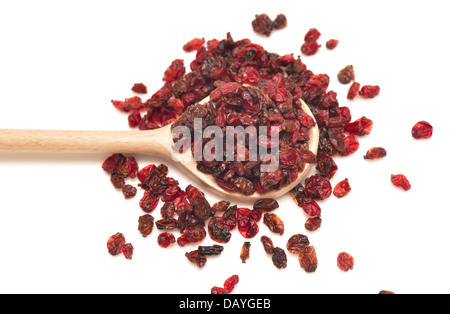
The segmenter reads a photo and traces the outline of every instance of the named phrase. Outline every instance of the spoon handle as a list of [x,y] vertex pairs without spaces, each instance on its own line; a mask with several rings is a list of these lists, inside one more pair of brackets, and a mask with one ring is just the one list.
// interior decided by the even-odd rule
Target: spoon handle
[[83,153],[114,153],[118,152],[132,154],[148,154],[163,157],[170,156],[170,126],[159,129],[148,131],[86,131],[62,130],[0,129],[0,151],[19,152]]

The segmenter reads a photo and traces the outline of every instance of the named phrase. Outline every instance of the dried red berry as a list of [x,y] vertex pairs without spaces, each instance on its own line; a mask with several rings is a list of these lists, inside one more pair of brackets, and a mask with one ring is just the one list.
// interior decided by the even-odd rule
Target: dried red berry
[[346,156],[352,154],[358,150],[359,146],[359,142],[355,135],[351,134],[349,134],[343,138],[344,146],[344,151],[339,151],[339,154],[342,156]]
[[225,294],[225,289],[221,287],[213,286],[215,287],[211,288],[211,294]]
[[205,39],[203,38],[194,38],[188,42],[183,46],[183,50],[186,52],[191,52],[198,49],[199,48],[204,45],[205,41]]
[[153,230],[154,218],[153,216],[149,214],[145,214],[145,215],[139,217],[138,222],[138,229],[140,233],[141,233],[143,237],[146,237],[151,234],[152,230]]
[[317,29],[313,28],[311,28],[306,34],[304,38],[304,40],[305,42],[314,41],[318,40],[321,35],[321,34]]
[[347,178],[337,184],[334,188],[333,191],[333,193],[336,197],[341,198],[345,196],[350,193],[351,189],[351,188]]
[[296,234],[289,238],[289,239],[286,246],[287,250],[292,253],[297,254],[309,246],[310,242],[307,236],[302,234]]
[[159,198],[155,195],[150,192],[151,191],[146,190],[142,198],[139,202],[139,204],[142,210],[145,212],[149,213],[153,211],[157,206],[159,201]]
[[308,218],[306,222],[305,223],[305,229],[309,231],[314,231],[320,228],[322,221],[323,220],[319,217],[311,217],[313,218]]
[[380,91],[380,88],[381,87],[377,86],[366,85],[362,87],[359,93],[359,95],[363,97],[364,98],[373,98],[378,95],[379,95]]
[[382,290],[377,294],[384,294],[391,295],[395,295],[395,293],[391,291],[386,290]]
[[407,191],[411,188],[411,186],[407,178],[402,174],[398,174],[396,175],[391,175],[391,181],[393,185]]
[[350,123],[345,126],[345,131],[350,133],[354,135],[361,136],[370,134],[373,126],[373,121],[364,116]]
[[247,241],[245,241],[241,249],[240,258],[242,262],[242,263],[246,263],[246,260],[250,258],[250,251],[251,243]]
[[339,41],[335,39],[331,39],[326,42],[326,47],[331,50],[335,49],[337,46],[339,42]]
[[238,221],[237,223],[238,229],[241,235],[245,238],[252,238],[259,232],[259,228],[256,222],[252,218],[246,217],[241,217]]
[[239,283],[239,277],[238,275],[234,275],[225,280],[224,285],[224,289],[226,293],[230,293],[234,290],[235,286]]
[[273,250],[272,261],[276,268],[277,267],[279,269],[286,268],[287,266],[287,257],[285,252],[282,248],[278,247],[275,247]]
[[137,110],[133,110],[128,116],[128,123],[131,129],[132,128],[139,126],[140,123],[142,118],[141,115],[141,113]]
[[185,74],[184,60],[179,59],[175,59],[167,69],[164,74],[164,78],[163,78],[167,83],[171,83],[177,80],[177,79]]
[[348,99],[352,100],[353,99],[359,94],[361,84],[357,82],[353,82],[348,91],[347,98]]
[[332,188],[329,180],[326,178],[322,176],[318,175],[312,175],[305,180],[305,184],[304,191],[305,192],[307,196],[312,197],[312,198],[322,200],[327,198],[331,195],[332,191]]
[[273,254],[274,245],[273,244],[272,240],[270,238],[266,236],[262,236],[261,239],[260,239],[263,245],[264,249],[267,254]]
[[133,186],[129,184],[127,184],[123,186],[122,190],[123,196],[124,194],[125,199],[129,199],[134,197],[136,195],[137,191],[136,187]]
[[125,245],[125,238],[123,234],[121,233],[116,233],[116,234],[110,237],[107,242],[107,247],[108,251],[111,255],[115,256],[121,253],[122,253],[123,246]]
[[271,231],[278,234],[282,235],[284,232],[284,224],[282,220],[276,215],[272,213],[265,213],[264,215],[263,222],[269,229]]
[[314,55],[318,50],[320,46],[315,40],[311,40],[304,43],[301,47],[301,51],[304,55],[309,56]]
[[342,252],[338,254],[337,261],[337,265],[339,269],[346,272],[349,270],[353,269],[354,264],[354,260],[353,256],[345,252]]
[[430,123],[429,123],[425,121],[420,121],[415,124],[412,129],[412,136],[416,139],[427,139],[431,137],[433,133],[433,128]]
[[189,252],[185,253],[185,255],[189,261],[195,264],[200,268],[204,267],[207,261],[207,260],[206,256],[202,255],[198,250],[196,250]]
[[321,209],[317,202],[311,199],[305,199],[301,205],[302,208],[306,214],[312,217],[320,216],[321,214]]
[[147,93],[147,89],[146,85],[145,85],[142,83],[135,83],[132,88],[131,90],[137,93],[139,93],[143,94]]
[[285,15],[283,14],[278,14],[274,21],[273,22],[273,28],[279,30],[284,29],[287,25],[287,19]]
[[255,16],[255,18],[252,22],[252,26],[254,31],[259,34],[264,34],[262,35],[270,36],[274,26],[272,21],[267,14],[260,14]]
[[125,243],[122,248],[122,252],[124,255],[126,259],[132,259],[133,254],[134,250],[134,248],[131,243]]
[[384,148],[380,147],[372,147],[374,148],[370,148],[364,156],[364,159],[370,159],[368,160],[379,159],[385,157],[387,154],[386,150]]
[[339,71],[337,76],[340,83],[344,84],[348,84],[352,81],[354,81],[355,77],[354,69],[352,65],[348,65]]
[[220,245],[214,245],[210,246],[198,246],[198,249],[200,253],[206,256],[216,255],[220,255],[224,249],[224,247]]
[[318,264],[316,253],[314,246],[308,246],[300,251],[299,254],[299,261],[301,268],[302,268],[308,273],[314,272],[317,268]]
[[157,240],[158,245],[163,248],[167,248],[170,245],[176,242],[175,237],[172,233],[164,232],[163,232],[159,234]]

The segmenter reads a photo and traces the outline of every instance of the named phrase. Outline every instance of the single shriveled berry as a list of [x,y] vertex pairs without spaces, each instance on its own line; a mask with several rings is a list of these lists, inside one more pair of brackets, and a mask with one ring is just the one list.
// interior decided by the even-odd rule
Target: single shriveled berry
[[315,40],[310,40],[312,41],[305,42],[301,47],[301,51],[304,55],[309,56],[314,55],[318,50],[320,46]]
[[337,260],[337,264],[338,268],[345,272],[346,272],[349,270],[353,269],[354,264],[354,260],[353,256],[345,252],[342,252],[338,254]]
[[364,159],[370,159],[368,160],[379,159],[385,157],[387,154],[386,150],[384,148],[380,147],[374,147],[369,149],[364,157]]
[[203,38],[194,38],[188,42],[183,46],[183,50],[186,52],[191,52],[198,49],[199,48],[205,43],[205,39]]
[[224,282],[224,289],[226,293],[230,293],[234,290],[235,286],[239,283],[239,277],[238,275],[234,275],[230,277]]
[[312,197],[312,198],[322,200],[327,198],[331,195],[332,191],[332,188],[330,182],[327,178],[323,177],[320,175],[313,175],[306,179],[305,184],[304,190],[307,196]]
[[116,233],[116,234],[110,237],[107,242],[107,247],[108,251],[111,255],[115,256],[121,253],[122,253],[123,247],[125,244],[125,238],[123,234],[121,233]]
[[336,197],[341,198],[345,196],[350,193],[351,189],[351,188],[347,178],[337,184],[334,188],[333,193]]
[[344,84],[348,84],[352,81],[354,81],[355,77],[354,69],[352,65],[347,65],[346,67],[339,71],[337,76],[340,83]]
[[361,136],[370,134],[373,126],[373,121],[364,116],[350,123],[349,123],[344,127],[345,131],[350,133],[354,135]]
[[163,232],[159,234],[157,240],[159,246],[163,248],[167,248],[170,245],[176,242],[175,237],[172,233],[164,232]]
[[125,243],[122,248],[122,252],[124,255],[126,259],[132,259],[133,254],[134,250],[134,248],[131,243]]
[[416,139],[427,139],[431,137],[433,132],[433,128],[428,122],[424,121],[419,121],[421,122],[417,122],[412,129],[412,136]]
[[273,22],[269,17],[267,14],[260,14],[255,16],[255,18],[252,22],[252,26],[254,31],[259,34],[264,34],[262,35],[270,36],[274,26]]
[[408,179],[402,174],[398,174],[396,175],[391,175],[391,181],[394,186],[401,188],[406,191],[408,191],[411,187],[411,186]]
[[348,99],[354,99],[359,93],[361,84],[357,82],[353,82],[348,91],[347,98]]
[[305,229],[309,231],[314,231],[320,228],[322,221],[323,220],[319,217],[311,217],[313,218],[308,218],[306,222],[305,223]]
[[301,268],[302,268],[308,273],[315,272],[317,268],[318,264],[316,253],[314,246],[308,246],[300,251],[299,254],[299,261]]
[[363,98],[373,98],[378,95],[379,95],[380,91],[380,87],[375,85],[374,86],[368,85],[366,85],[362,87],[359,93]]
[[321,35],[321,34],[317,29],[313,28],[311,28],[305,35],[304,40],[305,42],[314,41],[318,40]]
[[326,47],[331,50],[335,49],[337,46],[339,42],[339,41],[335,39],[331,39],[326,42]]
[[142,83],[135,83],[132,88],[131,90],[137,93],[139,93],[143,94],[147,93],[147,89],[146,85],[145,85]]
[[287,25],[287,19],[285,15],[283,14],[278,14],[274,21],[273,22],[273,28],[279,30],[284,29]]
[[221,287],[219,287],[215,286],[211,288],[211,294],[225,294],[225,289]]

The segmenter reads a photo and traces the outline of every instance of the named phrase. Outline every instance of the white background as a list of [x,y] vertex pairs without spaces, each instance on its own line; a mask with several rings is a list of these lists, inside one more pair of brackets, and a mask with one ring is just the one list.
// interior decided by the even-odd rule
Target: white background
[[[107,130],[128,130],[127,118],[110,104],[110,100],[132,97],[131,85],[143,81],[149,88],[149,96],[162,86],[163,72],[174,58],[184,59],[187,67],[195,55],[182,52],[182,45],[194,37],[223,39],[229,30],[235,39],[248,38],[272,52],[299,55],[304,34],[313,26],[322,33],[318,55],[302,58],[314,73],[328,73],[331,79],[330,88],[338,93],[340,104],[349,106],[355,119],[364,115],[374,121],[373,133],[360,140],[360,149],[350,157],[336,159],[339,169],[332,181],[332,186],[347,177],[353,189],[344,199],[331,198],[321,202],[323,225],[317,232],[304,230],[306,216],[288,195],[279,199],[280,207],[274,212],[285,222],[286,230],[283,236],[272,234],[261,221],[259,234],[251,240],[251,256],[245,265],[238,258],[244,240],[236,229],[221,256],[210,258],[203,269],[199,269],[184,258],[185,252],[196,249],[196,245],[163,249],[156,244],[157,229],[146,239],[137,230],[138,217],[143,214],[138,205],[142,190],[130,201],[113,188],[101,165],[107,154],[89,155],[0,153],[0,293],[209,293],[212,286],[221,286],[226,278],[237,273],[241,279],[233,293],[377,293],[384,288],[399,293],[449,293],[450,275],[448,181],[448,123],[449,23],[445,1],[266,1],[110,1],[0,1],[0,128]],[[277,270],[260,243],[260,235],[269,235],[276,245],[284,248],[289,237],[296,233],[306,233],[317,252],[319,266],[315,273],[307,274],[299,266],[296,256],[288,253],[288,268]],[[354,66],[358,83],[381,86],[381,94],[376,99],[347,101],[346,96],[349,85],[340,85],[336,78],[337,71],[349,64]],[[251,22],[257,13],[266,13],[273,18],[279,13],[286,14],[289,26],[267,38],[253,33]],[[133,260],[110,256],[106,249],[107,238],[117,232],[122,232],[135,249]],[[428,120],[435,128],[431,140],[418,141],[411,138],[411,128],[418,120]],[[355,257],[355,268],[345,274],[336,267],[336,256],[344,250]],[[413,188],[407,193],[390,184],[390,174],[403,173],[410,179]],[[363,161],[364,153],[372,146],[384,146],[388,153],[387,158],[374,162]],[[167,160],[171,175],[184,187],[191,182]],[[148,156],[136,156],[141,167],[162,161]],[[334,37],[341,42],[333,52],[325,49],[325,41]],[[206,194],[212,204],[219,198]],[[201,244],[214,244],[209,237]],[[159,219],[159,206],[153,215]]]

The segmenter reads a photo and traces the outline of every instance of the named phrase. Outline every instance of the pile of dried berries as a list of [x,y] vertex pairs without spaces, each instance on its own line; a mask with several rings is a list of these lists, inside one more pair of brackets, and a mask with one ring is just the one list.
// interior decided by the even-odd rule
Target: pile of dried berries
[[[267,52],[262,46],[252,43],[247,39],[235,41],[228,32],[226,38],[220,41],[216,39],[206,41],[202,38],[195,38],[184,45],[183,50],[187,52],[196,51],[196,56],[190,65],[191,72],[187,73],[182,59],[175,59],[163,74],[164,85],[145,102],[137,95],[121,101],[113,100],[112,104],[118,109],[128,113],[128,126],[146,130],[159,128],[171,123],[181,116],[174,125],[192,126],[194,117],[203,118],[203,128],[209,125],[225,126],[275,126],[279,141],[273,141],[271,132],[266,137],[258,136],[258,145],[268,148],[279,147],[281,166],[273,172],[261,173],[259,167],[265,160],[229,162],[202,160],[198,165],[199,169],[214,176],[225,191],[240,190],[244,195],[262,194],[272,189],[278,189],[296,179],[298,172],[308,163],[315,163],[317,172],[293,189],[291,194],[295,202],[308,216],[304,229],[314,231],[321,227],[321,208],[317,202],[334,195],[340,199],[352,191],[347,178],[331,188],[330,180],[339,169],[332,156],[350,156],[360,147],[357,137],[371,134],[373,122],[364,116],[353,121],[349,108],[339,106],[336,92],[327,90],[330,80],[328,74],[315,74],[297,57]],[[241,208],[224,200],[211,206],[201,191],[191,185],[182,191],[177,181],[168,176],[166,165],[148,165],[140,170],[134,157],[118,153],[106,158],[102,168],[109,174],[114,187],[122,190],[126,200],[136,195],[137,189],[124,180],[137,177],[144,192],[139,204],[145,214],[139,217],[138,229],[144,238],[150,235],[154,225],[161,231],[156,240],[163,249],[176,242],[180,247],[202,241],[208,235],[213,241],[223,244],[230,241],[232,230],[236,228],[245,239],[253,238],[259,231],[258,223],[264,214],[263,222],[272,232],[283,235],[285,225],[276,214],[268,212],[280,207],[275,199],[261,199],[255,203],[253,209]],[[288,241],[286,247],[289,252],[298,255],[300,266],[307,272],[315,272],[318,262],[314,246],[310,245],[308,236],[296,233]],[[348,100],[358,96],[372,99],[380,93],[378,85],[362,85],[355,81],[354,67],[350,65],[338,72],[338,81],[344,85],[352,82],[347,95]],[[259,14],[252,23],[255,32],[269,36],[273,30],[287,27],[286,17],[281,14],[273,21],[265,14]],[[184,253],[187,259],[200,267],[205,267],[207,256],[222,254],[223,245],[198,246],[197,250]],[[305,101],[311,110],[320,130],[320,141],[317,155],[310,152],[307,147],[308,131],[316,122],[301,109],[301,100]],[[261,240],[266,253],[271,255],[273,263],[279,269],[287,267],[287,256],[283,249],[275,246],[270,238],[262,235]],[[107,240],[107,251],[114,256],[124,252],[125,257],[131,259],[134,248],[118,233]],[[322,34],[312,27],[306,34],[300,51],[306,55],[314,55],[320,47],[317,41]],[[417,139],[431,138],[433,128],[428,122],[420,121],[412,128],[412,136]],[[211,294],[231,293],[240,278],[235,275],[225,281],[224,287],[212,287]],[[354,259],[349,253],[339,253],[337,266],[345,271],[353,268]],[[386,156],[386,151],[380,147],[373,147],[365,154],[364,159],[378,159]],[[411,186],[404,175],[391,175],[393,185],[409,190]],[[246,241],[242,247],[240,258],[244,264],[249,258],[251,243]],[[147,87],[140,82],[131,87],[134,93],[147,94]],[[156,209],[160,200],[164,203],[161,209],[161,219],[156,221],[150,213]],[[339,40],[331,39],[325,45],[330,50],[337,46]],[[198,102],[208,96],[212,97],[207,104],[199,105]],[[199,143],[192,142],[191,147],[204,146],[209,140]],[[170,230],[182,233],[177,239]],[[382,289],[379,294],[394,294]]]

